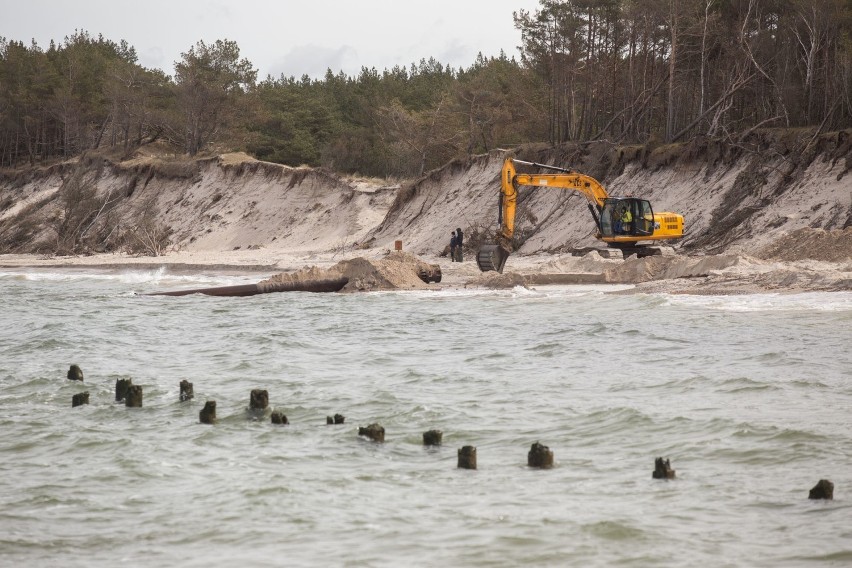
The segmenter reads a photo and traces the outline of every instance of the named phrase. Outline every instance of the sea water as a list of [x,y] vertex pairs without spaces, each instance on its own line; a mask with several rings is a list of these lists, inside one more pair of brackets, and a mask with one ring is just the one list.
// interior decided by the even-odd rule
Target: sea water
[[[0,272],[0,560],[3,566],[809,566],[852,566],[852,293],[830,293],[700,296],[625,294],[622,287],[588,286],[338,294],[280,293],[243,298],[143,296],[146,292],[256,282],[260,276],[182,275],[159,271],[4,270]],[[267,389],[271,406],[289,417],[284,427],[247,412],[251,389]],[[143,386],[143,408],[128,408],[114,401],[117,378]],[[548,446],[556,459],[552,470],[529,469],[526,454],[535,441]],[[808,500],[808,491],[822,478],[835,482],[834,501]],[[466,445],[477,447],[478,470],[457,469],[457,450]],[[358,426],[382,424],[387,440],[378,444],[358,436]],[[217,401],[218,425],[201,425],[198,413],[208,399]],[[656,457],[669,458],[675,480],[651,479]],[[421,435],[432,428],[443,431],[443,446],[423,447]],[[193,382],[195,399],[179,402],[179,381]],[[84,370],[84,383],[65,379],[71,363]],[[90,405],[71,408],[73,394],[88,390]],[[326,416],[344,414],[343,425],[326,425]]]

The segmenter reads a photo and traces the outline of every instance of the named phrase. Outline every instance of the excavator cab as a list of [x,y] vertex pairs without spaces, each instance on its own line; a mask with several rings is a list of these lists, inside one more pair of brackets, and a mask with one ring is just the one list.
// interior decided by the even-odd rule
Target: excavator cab
[[654,214],[650,202],[643,199],[627,197],[629,198],[606,198],[600,213],[600,228],[601,236],[605,239],[623,237],[646,237],[654,234]]

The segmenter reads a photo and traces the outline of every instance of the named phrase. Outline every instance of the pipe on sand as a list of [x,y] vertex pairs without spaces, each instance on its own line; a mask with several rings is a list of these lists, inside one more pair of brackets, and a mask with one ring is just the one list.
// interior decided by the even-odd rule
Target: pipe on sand
[[208,288],[147,293],[143,295],[156,296],[182,296],[194,294],[201,294],[213,296],[250,296],[264,293],[298,291],[315,292],[338,292],[349,282],[347,277],[334,279],[314,280],[301,282],[279,283],[265,283],[238,285]]

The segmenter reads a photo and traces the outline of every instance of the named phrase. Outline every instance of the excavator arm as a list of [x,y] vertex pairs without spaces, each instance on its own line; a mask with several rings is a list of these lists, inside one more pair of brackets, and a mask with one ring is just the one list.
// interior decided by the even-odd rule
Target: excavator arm
[[[496,244],[482,246],[477,255],[477,261],[481,271],[496,271],[502,273],[506,260],[512,251],[511,241],[514,235],[518,187],[522,185],[542,187],[550,187],[577,191],[583,194],[589,202],[597,226],[598,218],[596,213],[600,211],[608,197],[605,188],[594,178],[564,168],[508,158],[504,162],[501,173],[501,188],[498,218],[500,229]],[[526,165],[560,172],[552,174],[518,174],[514,164]]]
[[[609,197],[604,187],[594,178],[571,170],[548,165],[507,158],[504,162],[501,175],[501,199],[499,221],[501,225],[501,235],[507,239],[511,239],[514,233],[514,225],[518,186],[525,186],[549,187],[572,190],[582,193],[596,210],[600,211]],[[558,171],[562,173],[550,174],[517,174],[515,167],[515,163]]]

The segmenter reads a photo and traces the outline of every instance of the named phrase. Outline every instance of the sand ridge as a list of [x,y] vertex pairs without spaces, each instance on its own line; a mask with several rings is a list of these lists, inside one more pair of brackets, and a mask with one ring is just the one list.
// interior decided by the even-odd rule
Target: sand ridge
[[295,283],[344,277],[348,279],[348,283],[343,287],[343,292],[383,290],[399,290],[430,289],[429,285],[420,278],[419,271],[430,269],[430,265],[410,253],[399,251],[388,252],[382,259],[371,260],[363,257],[358,257],[341,261],[330,267],[324,268],[313,266],[289,272],[282,272],[260,282],[261,284],[272,283]]
[[[729,204],[747,165],[743,160],[724,167],[698,163],[695,172],[682,163],[652,171],[631,163],[609,178],[608,188],[614,195],[633,194],[650,198],[657,208],[685,213],[687,236],[673,247],[673,256],[619,259],[605,258],[593,250],[604,246],[593,238],[594,227],[581,195],[548,189],[525,188],[519,201],[518,232],[528,234],[508,260],[504,274],[480,274],[474,261],[478,241],[488,243],[487,231],[495,228],[500,165],[512,152],[497,150],[459,163],[452,163],[411,183],[342,176],[319,169],[290,167],[258,161],[239,153],[173,163],[141,152],[133,159],[105,166],[96,160],[83,174],[68,164],[25,175],[0,179],[0,202],[6,205],[0,218],[0,235],[23,251],[49,250],[56,237],[54,220],[62,214],[60,194],[67,179],[78,176],[101,194],[119,200],[113,216],[120,223],[132,222],[152,206],[160,212],[158,220],[173,229],[171,244],[161,256],[136,256],[120,252],[67,256],[47,254],[0,254],[0,267],[99,267],[105,269],[164,267],[182,271],[200,270],[276,274],[278,278],[310,278],[325,270],[351,278],[347,290],[417,289],[443,287],[506,287],[589,282],[633,285],[637,291],[679,291],[698,293],[852,289],[852,227],[823,229],[847,224],[852,198],[838,162],[816,160],[764,210],[752,204],[742,210],[754,212],[739,228],[727,229],[714,218]],[[459,227],[466,231],[465,263],[451,262],[446,253],[450,230]],[[423,282],[417,275],[423,265],[439,265],[444,273],[440,286]],[[522,156],[556,164],[557,156]],[[761,195],[744,195],[749,204]],[[393,251],[398,240],[404,250]]]

